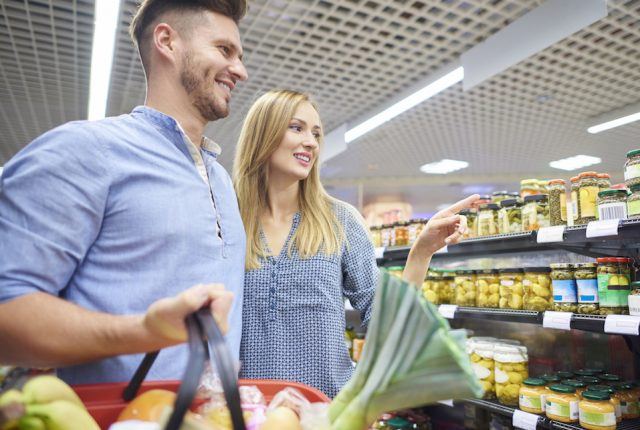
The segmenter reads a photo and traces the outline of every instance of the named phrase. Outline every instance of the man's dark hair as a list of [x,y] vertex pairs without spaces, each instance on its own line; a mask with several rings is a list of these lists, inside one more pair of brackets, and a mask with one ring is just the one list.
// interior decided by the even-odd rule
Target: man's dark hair
[[247,10],[247,0],[143,0],[132,20],[129,29],[129,33],[136,47],[138,48],[143,65],[146,69],[148,65],[147,57],[148,45],[148,40],[152,29],[151,25],[160,17],[169,12],[177,12],[178,16],[184,17],[184,23],[180,26],[179,30],[186,31],[194,27],[194,18],[197,18],[197,13],[209,11],[221,14],[232,19],[237,23],[243,18]]

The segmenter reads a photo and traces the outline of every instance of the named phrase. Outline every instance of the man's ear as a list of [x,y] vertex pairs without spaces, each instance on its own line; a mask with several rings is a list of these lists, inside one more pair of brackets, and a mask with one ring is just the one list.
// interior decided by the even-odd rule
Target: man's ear
[[173,63],[178,61],[179,34],[167,23],[162,22],[156,25],[153,31],[152,38],[152,47],[162,59],[169,61]]

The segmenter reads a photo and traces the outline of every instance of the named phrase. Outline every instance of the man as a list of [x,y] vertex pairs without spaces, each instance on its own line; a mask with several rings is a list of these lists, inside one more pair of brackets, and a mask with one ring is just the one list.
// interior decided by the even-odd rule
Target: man
[[[245,236],[230,178],[216,160],[220,147],[202,135],[207,122],[228,116],[231,93],[238,81],[247,80],[237,24],[246,11],[245,0],[199,0],[187,1],[145,0],[131,23],[131,33],[140,53],[147,78],[146,103],[129,114],[92,122],[83,121],[67,123],[40,136],[5,165],[0,188],[0,363],[58,367],[59,376],[73,384],[129,380],[141,359],[140,353],[164,348],[150,372],[149,379],[179,379],[186,364],[186,354],[184,317],[207,303],[222,325],[230,308],[230,329],[226,337],[234,355],[238,356],[241,328],[242,289],[244,272]],[[221,285],[234,294],[233,300]]]

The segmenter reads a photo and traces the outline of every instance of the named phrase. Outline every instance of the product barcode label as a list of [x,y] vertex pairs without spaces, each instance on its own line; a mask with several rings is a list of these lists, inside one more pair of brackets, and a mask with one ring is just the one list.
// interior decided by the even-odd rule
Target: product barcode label
[[600,220],[623,219],[627,218],[627,207],[625,202],[614,203],[602,204],[598,206],[598,212]]

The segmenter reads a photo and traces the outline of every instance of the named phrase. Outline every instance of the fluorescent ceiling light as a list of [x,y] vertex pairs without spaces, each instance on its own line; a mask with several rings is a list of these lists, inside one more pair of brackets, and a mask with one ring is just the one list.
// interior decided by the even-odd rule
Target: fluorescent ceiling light
[[91,69],[89,102],[88,103],[88,119],[93,120],[100,119],[105,117],[108,93],[110,85],[110,79],[113,57],[120,1],[108,0],[97,0],[95,8],[95,14]]
[[416,92],[398,102],[367,120],[349,130],[345,134],[345,141],[348,143],[354,140],[379,126],[433,96],[453,85],[461,81],[464,77],[464,70],[461,66],[451,72],[432,82]]
[[588,128],[587,131],[592,134],[598,133],[606,130],[627,124],[633,122],[640,120],[640,111],[632,114],[599,124]]
[[444,159],[437,162],[425,164],[419,168],[423,173],[432,174],[445,174],[468,167],[469,163],[464,161],[452,160],[448,159]]
[[549,165],[554,168],[569,171],[575,170],[584,167],[601,163],[602,160],[600,158],[591,156],[583,155],[579,155],[571,157],[550,162]]

